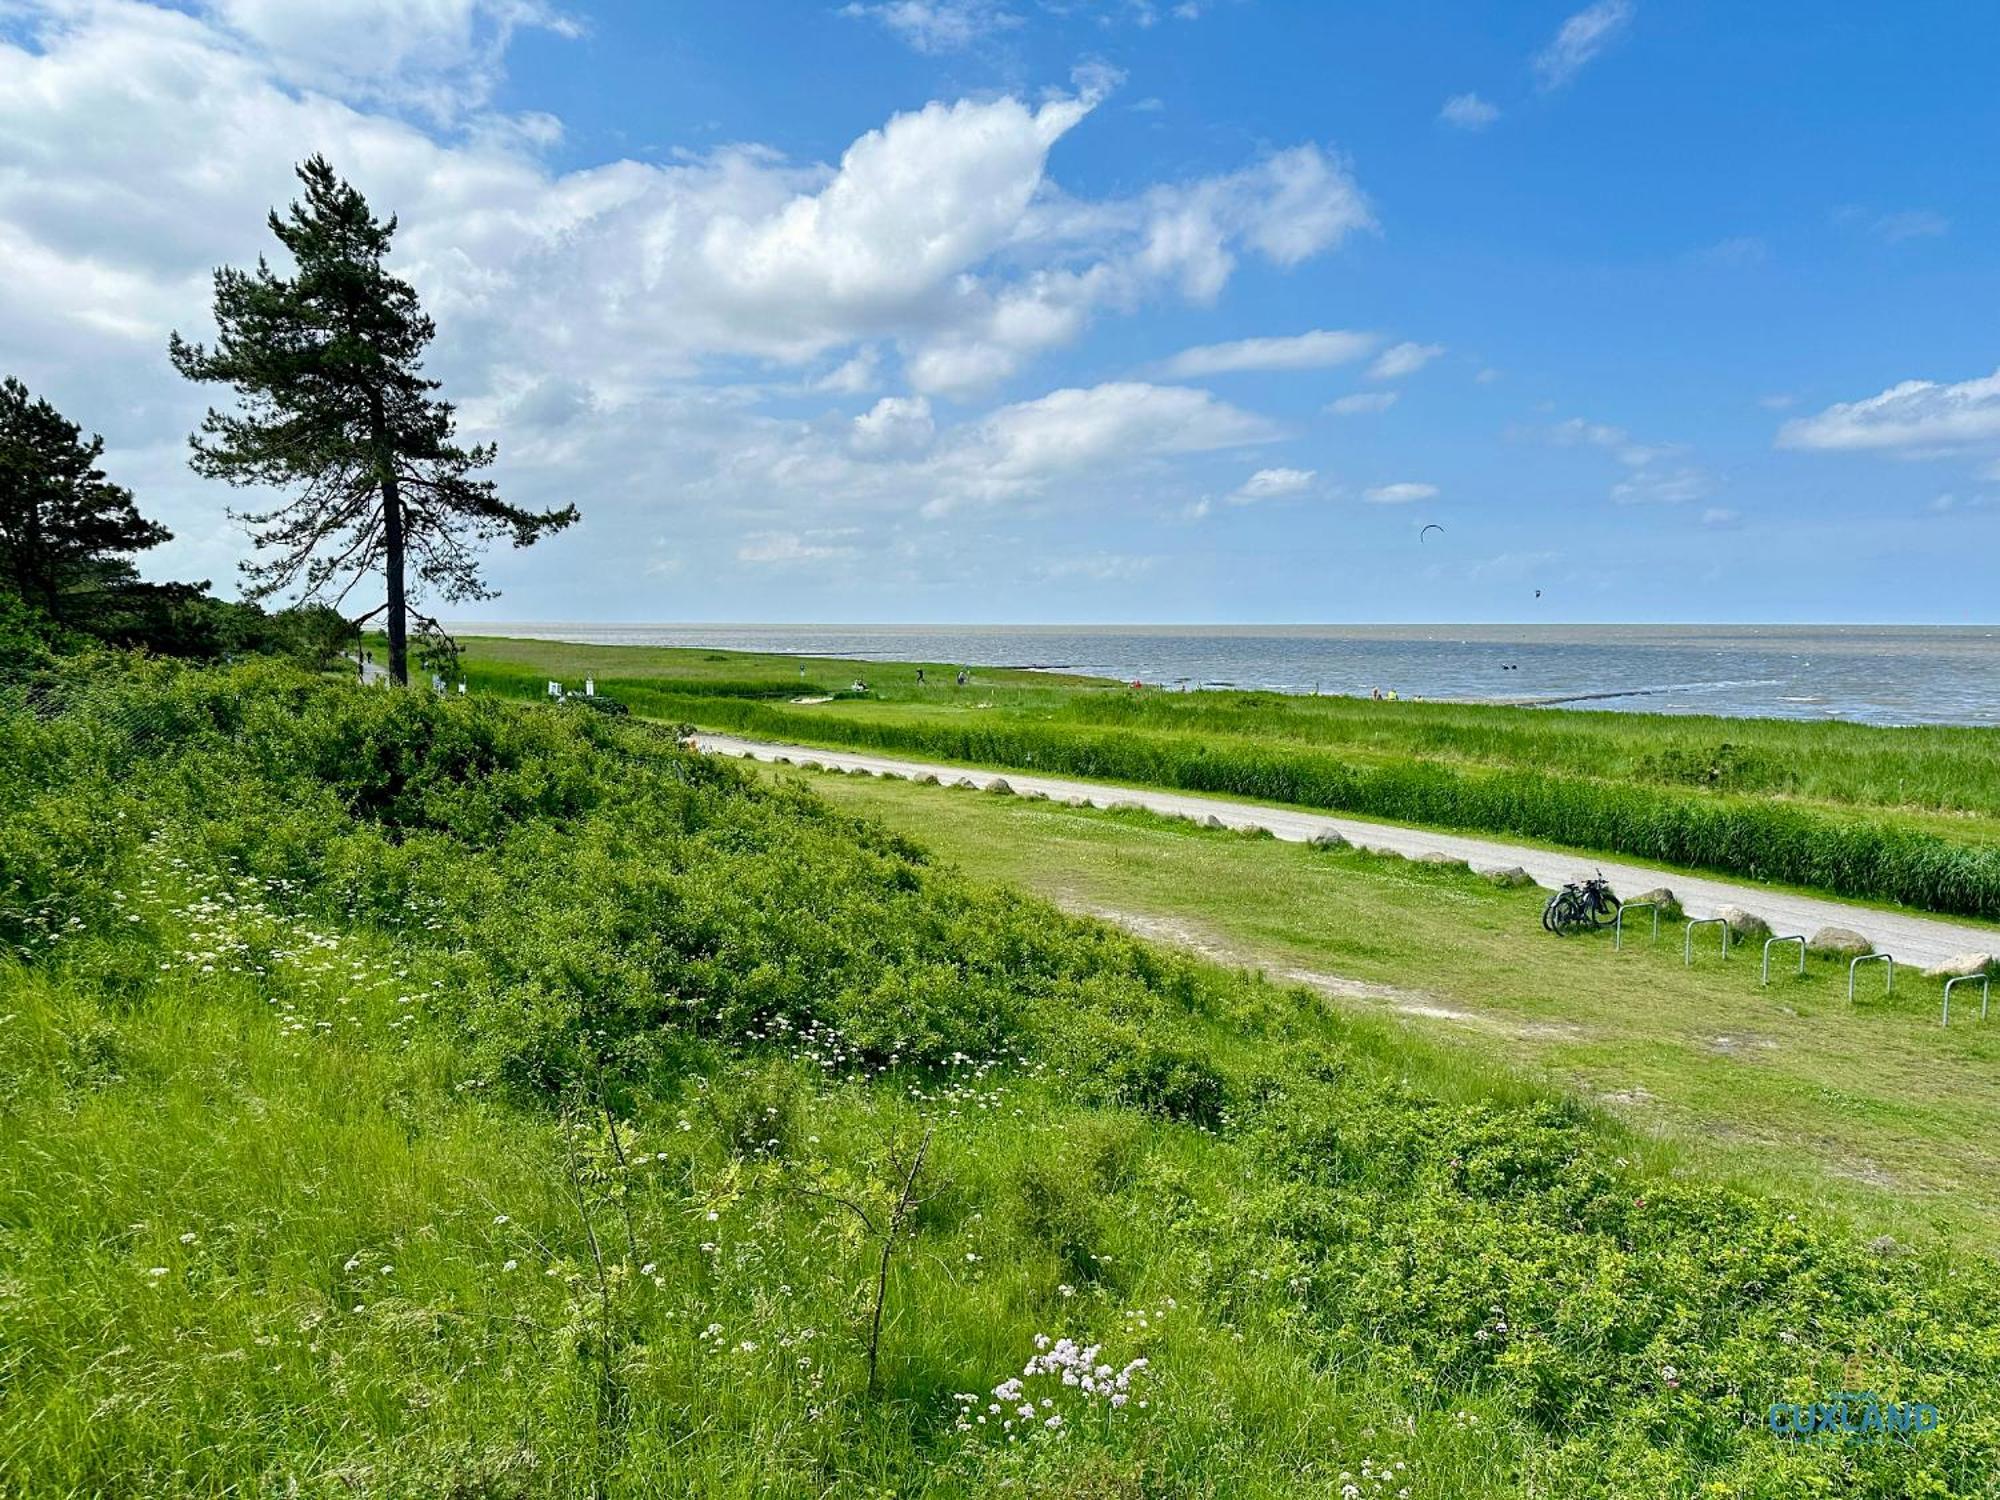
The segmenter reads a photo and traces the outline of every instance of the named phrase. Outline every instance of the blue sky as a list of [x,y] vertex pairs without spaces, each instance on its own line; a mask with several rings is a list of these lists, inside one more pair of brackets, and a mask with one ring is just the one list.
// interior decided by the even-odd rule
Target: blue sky
[[1975,5],[1563,3],[1347,5],[1231,0],[886,0],[882,3],[562,4],[540,0],[217,0],[168,8],[115,0],[11,0],[0,9],[0,306],[8,367],[109,440],[111,469],[179,533],[154,570],[228,581],[243,547],[221,492],[186,473],[181,442],[205,401],[166,368],[166,330],[206,333],[206,272],[267,250],[262,210],[290,195],[289,164],[318,149],[405,225],[399,261],[440,321],[433,365],[522,503],[577,502],[581,528],[490,567],[502,599],[451,615],[494,619],[1012,621],[1993,620],[1988,560],[2000,552],[2000,264],[1994,259],[2000,17]]

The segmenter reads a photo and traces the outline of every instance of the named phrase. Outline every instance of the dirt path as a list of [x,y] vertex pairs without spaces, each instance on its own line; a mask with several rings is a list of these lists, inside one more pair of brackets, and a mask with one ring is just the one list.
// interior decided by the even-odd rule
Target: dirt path
[[[930,773],[944,782],[967,780],[980,787],[1002,778],[1018,793],[1039,793],[1056,800],[1081,799],[1098,807],[1137,806],[1170,816],[1216,820],[1231,828],[1264,827],[1281,839],[1301,843],[1330,830],[1362,848],[1413,857],[1436,853],[1467,862],[1477,869],[1521,868],[1540,885],[1552,888],[1599,868],[1615,889],[1628,897],[1659,886],[1670,886],[1690,917],[1713,917],[1724,907],[1740,907],[1765,919],[1776,933],[1809,936],[1823,927],[1847,928],[1865,935],[1902,965],[1931,966],[1961,954],[2000,951],[2000,932],[1990,928],[1912,913],[1880,910],[1798,893],[1748,885],[1507,842],[1154,789],[1132,788],[1012,771],[999,773],[867,753],[744,740],[729,735],[702,733],[698,742],[706,751],[767,761],[785,760],[913,778]],[[1715,943],[1713,928],[1704,935]]]

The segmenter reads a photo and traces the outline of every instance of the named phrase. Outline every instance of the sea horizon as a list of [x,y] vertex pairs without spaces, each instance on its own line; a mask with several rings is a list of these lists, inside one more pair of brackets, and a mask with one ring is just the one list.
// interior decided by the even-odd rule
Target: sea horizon
[[453,623],[454,632],[597,644],[701,647],[859,660],[922,660],[1111,677],[1178,689],[1255,689],[1287,693],[1368,696],[1378,690],[1401,698],[1580,707],[1649,713],[1839,720],[1881,725],[2000,725],[2000,625],[1755,623],[1643,624],[1566,623],[1182,624],[998,624],[694,622],[646,623],[484,621]]

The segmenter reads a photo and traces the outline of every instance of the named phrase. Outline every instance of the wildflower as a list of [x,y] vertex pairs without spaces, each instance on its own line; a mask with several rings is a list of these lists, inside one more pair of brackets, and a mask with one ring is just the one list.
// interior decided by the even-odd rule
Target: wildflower
[[168,1268],[164,1267],[154,1267],[149,1269],[148,1275],[155,1278],[165,1277],[168,1273]]
[[184,1232],[180,1237],[180,1242],[184,1245],[190,1245],[195,1243],[198,1237],[195,1232]]
[[511,1273],[516,1270],[518,1266],[518,1261],[514,1259],[509,1259],[503,1263],[503,1272]]
[[497,1226],[503,1226],[510,1222],[510,1217],[503,1213],[495,1216],[493,1223]]

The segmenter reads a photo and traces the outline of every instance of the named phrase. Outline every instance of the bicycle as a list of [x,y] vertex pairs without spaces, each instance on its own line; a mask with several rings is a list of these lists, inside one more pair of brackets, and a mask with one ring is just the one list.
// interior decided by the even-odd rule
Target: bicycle
[[1590,930],[1611,926],[1616,921],[1620,902],[1600,873],[1595,878],[1569,883],[1551,897],[1545,906],[1541,921],[1546,930],[1560,936],[1578,930]]

